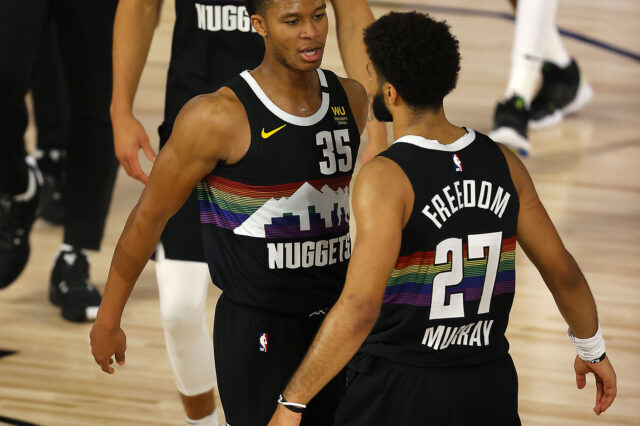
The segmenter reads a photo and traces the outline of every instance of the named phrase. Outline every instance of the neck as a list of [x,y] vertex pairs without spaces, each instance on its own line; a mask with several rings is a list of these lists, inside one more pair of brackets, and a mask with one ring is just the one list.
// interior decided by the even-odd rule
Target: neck
[[303,71],[297,70],[279,61],[267,51],[262,62],[252,73],[259,82],[264,82],[266,85],[277,88],[279,93],[283,90],[291,95],[312,93],[317,94],[319,84],[316,70]]
[[436,140],[442,144],[448,144],[452,143],[461,137],[466,133],[465,129],[458,127],[449,122],[442,107],[438,111],[429,110],[417,113],[405,106],[397,108],[394,112],[394,123],[393,121],[394,136],[396,140],[405,135],[415,135],[423,137],[427,139]]
[[291,114],[298,116],[310,116],[317,111],[321,104],[320,82],[315,69],[304,71],[297,70],[279,61],[267,51],[261,65],[251,72],[253,76],[266,94],[278,107]]

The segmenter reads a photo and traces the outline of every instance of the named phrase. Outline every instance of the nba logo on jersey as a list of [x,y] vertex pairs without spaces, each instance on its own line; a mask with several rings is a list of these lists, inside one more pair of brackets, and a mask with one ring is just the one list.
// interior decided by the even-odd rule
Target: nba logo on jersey
[[458,172],[462,172],[462,163],[460,159],[457,155],[458,154],[453,154],[452,156],[453,162],[455,166],[455,171]]
[[261,333],[259,337],[259,351],[262,352],[267,352],[268,342],[267,337],[267,333]]

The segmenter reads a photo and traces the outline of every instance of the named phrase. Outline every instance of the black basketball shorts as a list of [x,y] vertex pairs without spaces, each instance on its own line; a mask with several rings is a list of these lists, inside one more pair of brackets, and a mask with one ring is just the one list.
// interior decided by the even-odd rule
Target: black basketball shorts
[[465,426],[469,425],[486,426],[512,426],[521,424],[517,410],[518,394],[518,383],[514,365],[509,355],[492,363],[476,366],[428,368],[403,365],[364,354],[358,354],[347,368],[347,390],[337,409],[335,424],[339,426]]
[[[302,360],[315,335],[325,315],[320,313],[309,316],[288,316],[234,303],[223,293],[217,302],[214,325],[214,350],[218,387],[227,423],[231,426],[265,426],[277,407],[278,396],[283,390]],[[346,380],[342,372],[320,392],[308,405],[303,415],[302,425],[313,426],[333,426],[336,407],[344,392]]]

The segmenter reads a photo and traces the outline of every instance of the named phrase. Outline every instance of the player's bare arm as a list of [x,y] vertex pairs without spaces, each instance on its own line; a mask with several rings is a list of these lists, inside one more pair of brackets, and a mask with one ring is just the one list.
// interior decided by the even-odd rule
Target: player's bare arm
[[[585,278],[575,260],[566,249],[538,196],[530,176],[520,159],[504,146],[500,145],[505,155],[520,202],[520,210],[518,218],[518,241],[530,260],[534,263],[552,294],[560,311],[576,337],[584,339],[594,336],[599,328],[595,301]],[[588,363],[576,356],[575,367],[577,384],[580,389],[586,385],[585,373],[593,372],[596,378],[597,391],[594,412],[599,415],[610,406],[616,395],[616,376],[608,358],[596,363]]]
[[358,129],[361,135],[363,133],[367,124],[368,106],[368,102],[366,90],[364,88],[358,81],[346,78],[339,78],[342,85],[347,95],[352,112],[356,120]]
[[[407,177],[397,164],[386,158],[376,158],[362,168],[354,184],[353,211],[356,218],[357,237],[347,273],[345,286],[338,300],[325,319],[303,361],[282,394],[286,401],[305,404],[331,380],[350,360],[368,335],[379,315],[388,278],[396,262],[400,247],[403,228],[407,221],[413,206],[413,193]],[[300,416],[279,405],[269,425],[299,424]]]
[[142,170],[138,157],[138,150],[142,149],[148,159],[154,162],[156,155],[150,144],[149,139],[141,123],[133,116],[132,107],[142,71],[144,67],[160,12],[160,0],[121,0],[118,4],[114,23],[113,46],[113,83],[112,100],[110,110],[114,133],[114,142],[115,154],[128,175],[143,182],[147,181],[148,177]]
[[[335,12],[337,37],[343,62],[349,76],[357,80],[366,88],[368,84],[369,77],[365,67],[369,61],[364,43],[363,36],[364,29],[374,21],[374,17],[366,0],[333,0],[332,4]],[[363,164],[388,147],[386,125],[375,119],[370,109],[366,125],[369,142],[362,156]]]
[[142,195],[129,217],[115,250],[102,302],[91,333],[92,355],[106,373],[114,373],[110,365],[114,354],[118,363],[123,364],[126,342],[124,334],[119,325],[124,307],[139,275],[153,252],[166,222],[182,205],[199,180],[214,168],[219,161],[234,163],[244,156],[248,148],[250,136],[245,112],[241,104],[229,89],[223,88],[214,94],[199,96],[187,103],[178,116],[170,139],[158,156]]

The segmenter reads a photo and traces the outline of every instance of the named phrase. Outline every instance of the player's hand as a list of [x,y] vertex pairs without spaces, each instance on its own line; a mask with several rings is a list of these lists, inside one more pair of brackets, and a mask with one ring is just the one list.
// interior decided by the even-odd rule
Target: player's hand
[[115,355],[116,362],[122,367],[125,363],[126,335],[120,327],[112,327],[97,320],[93,325],[90,335],[91,352],[96,362],[105,373],[114,374],[114,369],[110,366],[114,363],[112,356]]
[[142,149],[148,159],[152,162],[155,160],[156,154],[150,144],[149,139],[143,127],[139,121],[129,113],[112,114],[112,122],[114,134],[114,147],[116,156],[122,165],[128,175],[144,183],[148,181],[148,177],[142,170],[138,157],[138,150]]
[[574,363],[574,367],[576,374],[576,381],[578,389],[583,389],[586,384],[586,374],[593,373],[596,380],[596,403],[593,409],[596,415],[603,413],[613,402],[617,393],[616,374],[607,356],[603,361],[596,363],[588,363],[576,356]]
[[267,426],[298,426],[300,423],[302,418],[302,414],[293,412],[287,409],[280,404],[279,404],[273,416]]

